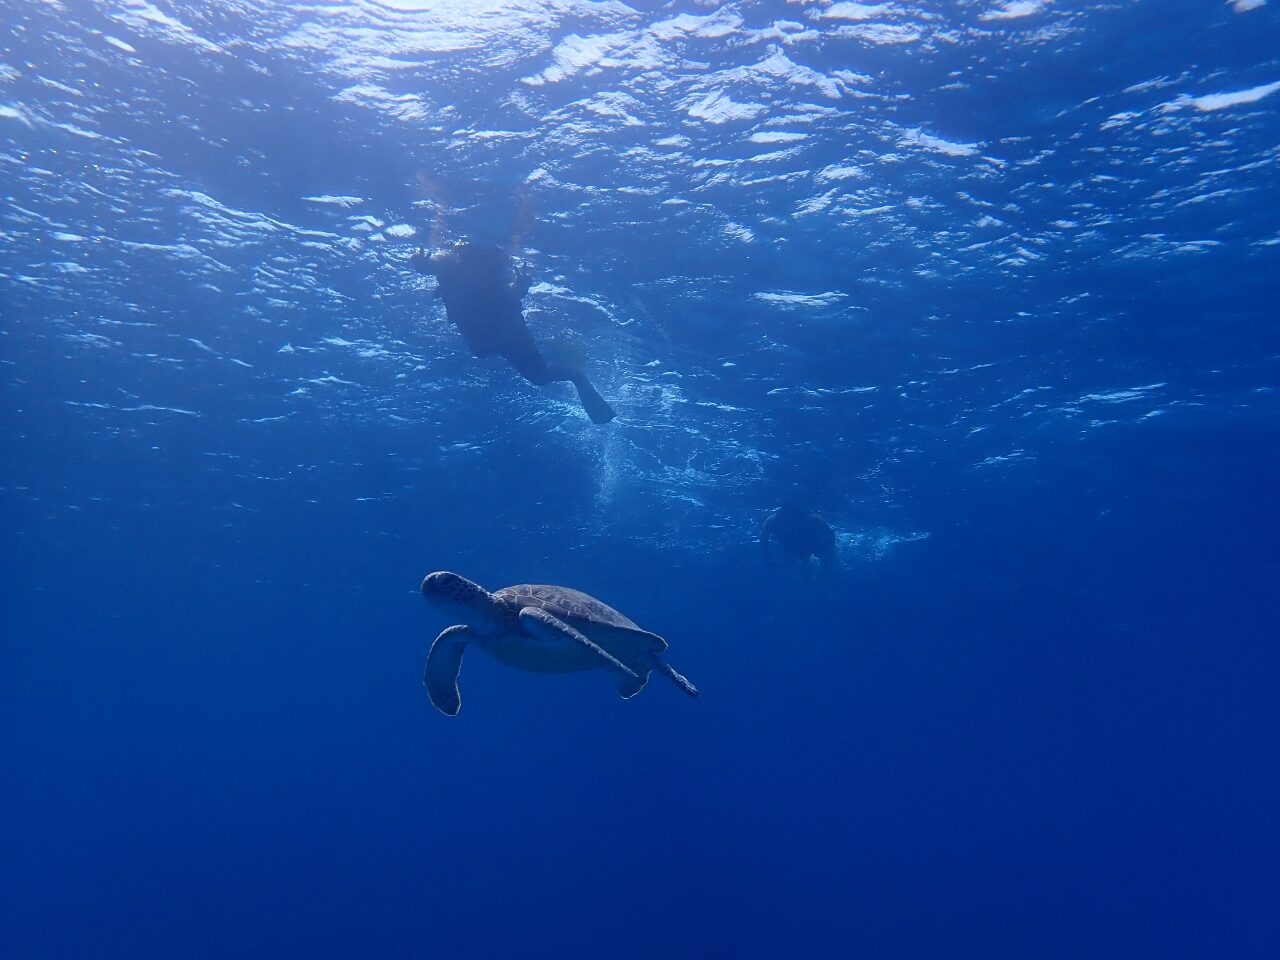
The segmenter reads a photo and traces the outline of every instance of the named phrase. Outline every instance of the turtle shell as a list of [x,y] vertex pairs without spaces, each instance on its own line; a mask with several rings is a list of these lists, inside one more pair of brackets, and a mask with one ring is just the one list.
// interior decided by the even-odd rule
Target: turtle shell
[[622,613],[586,593],[562,586],[541,584],[520,584],[501,589],[494,594],[495,598],[517,612],[526,607],[540,607],[573,626],[594,639],[614,631],[632,631],[652,640],[644,646],[651,646],[652,653],[667,649],[667,643],[659,636],[644,630]]

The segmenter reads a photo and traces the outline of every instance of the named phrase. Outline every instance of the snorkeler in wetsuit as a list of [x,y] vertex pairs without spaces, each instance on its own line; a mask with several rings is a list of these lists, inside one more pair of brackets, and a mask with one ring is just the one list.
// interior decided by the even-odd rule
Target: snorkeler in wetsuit
[[781,548],[782,553],[798,562],[805,579],[813,579],[812,559],[816,559],[824,576],[829,578],[834,575],[837,563],[835,531],[821,516],[789,502],[776,509],[764,522],[758,537],[767,563],[775,562],[774,546]]
[[511,258],[497,247],[464,243],[434,258],[421,249],[410,259],[413,266],[421,272],[435,275],[438,280],[438,295],[443,299],[448,318],[457,328],[476,357],[502,356],[529,382],[539,386],[561,381],[573,382],[586,415],[596,424],[608,423],[616,416],[615,411],[597,392],[584,373],[562,363],[546,360],[528,331],[522,312],[522,301],[532,281],[526,271],[514,272]]

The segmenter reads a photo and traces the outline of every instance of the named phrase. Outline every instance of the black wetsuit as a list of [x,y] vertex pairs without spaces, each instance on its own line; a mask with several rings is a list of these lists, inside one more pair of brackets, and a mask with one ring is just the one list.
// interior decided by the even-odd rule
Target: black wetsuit
[[800,562],[805,575],[811,575],[809,558],[816,558],[821,565],[824,573],[830,574],[834,572],[836,564],[836,537],[833,528],[817,514],[794,506],[781,506],[764,521],[759,538],[766,561],[774,561],[772,546],[775,542],[786,555]]
[[432,259],[420,252],[412,261],[419,270],[436,275],[448,318],[457,328],[474,355],[479,357],[502,356],[529,382],[539,386],[559,381],[573,382],[585,410],[594,423],[607,423],[616,415],[582,372],[559,363],[548,363],[528,331],[522,312],[522,301],[530,286],[530,278],[525,272],[513,275],[511,259],[499,248],[472,244],[462,244],[447,253]]

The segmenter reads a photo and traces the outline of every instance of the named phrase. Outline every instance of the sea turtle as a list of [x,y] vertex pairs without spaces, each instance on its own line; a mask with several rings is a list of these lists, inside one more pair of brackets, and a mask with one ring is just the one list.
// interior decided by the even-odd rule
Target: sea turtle
[[643,690],[653,669],[662,672],[688,694],[698,696],[695,686],[658,656],[668,645],[662,637],[643,630],[621,613],[583,592],[561,586],[532,584],[510,586],[493,593],[454,572],[438,571],[425,576],[420,588],[426,600],[460,622],[443,630],[433,642],[426,664],[423,683],[433,704],[443,713],[454,717],[461,707],[457,681],[466,644],[474,643],[508,666],[535,672],[573,672],[604,667],[611,669],[619,679],[619,694],[626,700]]

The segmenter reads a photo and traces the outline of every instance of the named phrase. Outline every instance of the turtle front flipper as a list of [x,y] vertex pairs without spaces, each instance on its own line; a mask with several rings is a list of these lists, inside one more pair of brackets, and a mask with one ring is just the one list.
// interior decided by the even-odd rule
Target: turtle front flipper
[[458,680],[463,655],[468,639],[469,627],[460,624],[448,627],[439,634],[433,643],[427,659],[424,674],[424,686],[433,705],[447,716],[456,716],[460,709],[460,695]]
[[589,650],[609,665],[633,681],[639,679],[636,673],[593,641],[576,629],[540,607],[525,607],[519,611],[520,626],[535,638],[548,641],[561,642],[567,639]]
[[640,693],[647,684],[651,671],[651,667],[641,667],[636,677],[623,676],[618,687],[620,698],[625,699],[630,699]]

